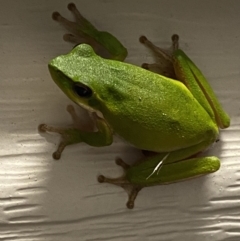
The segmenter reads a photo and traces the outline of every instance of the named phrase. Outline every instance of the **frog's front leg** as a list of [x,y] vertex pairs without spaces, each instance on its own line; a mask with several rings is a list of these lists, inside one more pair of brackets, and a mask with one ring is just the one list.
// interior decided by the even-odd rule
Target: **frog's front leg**
[[[56,151],[53,154],[53,158],[57,160],[60,159],[62,153],[66,146],[83,142],[87,143],[89,145],[97,147],[106,146],[111,144],[113,140],[112,136],[112,132],[105,120],[99,117],[94,113],[93,116],[93,123],[89,123],[89,125],[84,128],[80,128],[79,123],[79,119],[73,107],[74,106],[69,105],[67,109],[72,118],[74,123],[74,127],[70,128],[58,128],[44,124],[40,124],[38,128],[40,132],[52,132],[57,133],[61,135],[61,140]],[[94,130],[96,126],[97,131]]]
[[65,18],[57,12],[52,13],[52,18],[56,21],[63,25],[70,33],[63,36],[64,40],[70,42],[74,43],[76,45],[84,43],[91,45],[96,53],[103,58],[112,59],[123,61],[127,55],[127,50],[116,37],[109,33],[104,31],[98,31],[88,20],[84,18],[73,3],[68,4],[68,8],[72,13],[75,19],[75,22],[70,21]]

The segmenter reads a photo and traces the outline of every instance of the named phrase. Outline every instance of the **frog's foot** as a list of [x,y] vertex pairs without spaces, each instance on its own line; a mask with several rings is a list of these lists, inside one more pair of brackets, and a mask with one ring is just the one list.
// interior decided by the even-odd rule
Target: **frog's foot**
[[98,55],[104,58],[114,59],[123,61],[127,55],[127,50],[114,36],[107,32],[99,31],[86,19],[84,18],[73,3],[68,4],[68,8],[72,13],[75,19],[75,22],[70,21],[65,18],[58,12],[54,12],[52,15],[53,20],[57,21],[67,29],[71,33],[63,35],[63,40],[74,43],[76,45],[84,43],[90,45]]
[[67,145],[70,145],[76,143],[81,142],[81,138],[79,141],[78,138],[74,138],[75,134],[74,129],[60,128],[53,127],[46,124],[40,124],[38,128],[39,132],[51,132],[60,134],[62,137],[57,149],[52,155],[52,156],[55,160],[59,160],[63,151]]
[[142,67],[151,71],[162,75],[171,78],[176,79],[176,77],[174,69],[172,62],[172,52],[178,49],[179,43],[178,45],[179,40],[179,36],[175,34],[172,37],[172,43],[170,51],[162,49],[156,46],[144,36],[139,37],[139,41],[149,48],[152,52],[156,60],[156,63],[151,64],[145,63],[142,64]]
[[[101,183],[108,183],[116,185],[121,187],[127,192],[128,196],[128,200],[126,204],[127,208],[132,209],[134,208],[134,202],[138,194],[138,193],[142,188],[141,186],[132,184],[127,180],[125,174],[122,174],[124,175],[118,178],[108,178],[102,175],[98,176],[98,181]],[[127,169],[131,167],[130,166],[120,159],[117,159],[115,163],[120,166],[124,169],[125,173]]]
[[92,131],[95,127],[93,121],[88,121],[88,124],[83,126],[79,120],[80,119],[72,105],[67,106],[67,110],[71,116],[73,121],[73,128],[58,128],[44,124],[40,124],[38,128],[39,132],[48,132],[57,133],[61,135],[61,140],[56,151],[52,155],[54,159],[59,160],[63,151],[67,145],[69,145],[77,143],[82,142],[81,134],[80,130],[88,131]]
[[73,43],[77,45],[77,44],[86,43],[92,45],[94,45],[93,40],[90,36],[85,33],[83,33],[87,30],[95,29],[80,13],[77,9],[75,5],[76,4],[71,3],[69,4],[68,5],[68,9],[71,11],[75,18],[75,22],[70,21],[65,18],[58,12],[53,12],[52,17],[53,19],[63,25],[71,34],[65,34],[63,37],[65,41],[68,41]]

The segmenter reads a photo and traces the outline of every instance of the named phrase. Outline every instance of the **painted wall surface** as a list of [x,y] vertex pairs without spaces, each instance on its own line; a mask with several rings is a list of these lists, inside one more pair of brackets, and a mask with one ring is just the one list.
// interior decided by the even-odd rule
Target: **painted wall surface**
[[6,1],[0,0],[1,5],[0,10],[0,240],[15,241],[56,241],[95,240],[168,241],[172,240],[183,241],[240,241],[240,88],[240,0],[201,0],[197,1],[157,0],[148,1],[142,0],[131,1],[103,0],[95,1],[79,0],[75,2],[82,14],[97,27],[110,32],[117,36],[128,49],[129,53],[128,62],[139,65],[144,62],[153,62],[151,55],[138,41],[139,36],[146,35],[157,45],[165,48],[169,46],[171,34],[176,33],[180,35],[181,46],[205,74],[225,109],[231,117],[231,127],[221,132],[220,141],[206,154],[218,156],[221,160],[221,169],[213,174],[189,181],[163,186],[157,186],[143,189],[138,196],[133,210],[128,210],[125,205],[127,198],[126,193],[120,188],[110,185],[97,183],[97,177],[100,173],[113,177],[121,176],[122,170],[113,163],[117,156],[128,162],[132,162],[140,157],[140,152],[117,138],[111,147],[95,148],[82,144],[71,146],[66,149],[60,161],[54,161],[51,156],[59,140],[59,135],[40,135],[36,127],[43,122],[57,126],[66,126],[71,124],[71,119],[65,109],[71,102],[52,81],[47,68],[48,61],[54,57],[69,51],[73,46],[61,40],[65,30],[51,19],[51,13],[57,10],[68,18],[72,17],[67,8],[68,1],[62,0],[38,0]]

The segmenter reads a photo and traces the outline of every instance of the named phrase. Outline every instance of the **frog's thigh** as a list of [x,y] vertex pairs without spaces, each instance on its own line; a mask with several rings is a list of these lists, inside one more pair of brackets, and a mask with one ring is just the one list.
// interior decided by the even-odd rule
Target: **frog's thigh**
[[[168,153],[160,153],[155,156],[147,158],[144,162],[139,163],[129,168],[126,172],[126,179],[131,183],[138,185],[146,186],[160,184],[164,184],[169,182],[169,180],[166,173],[172,174],[172,168],[177,172],[176,181],[174,177],[171,182],[173,182],[185,179],[191,177],[187,176],[185,170],[181,168],[182,164],[186,168],[196,173],[191,176],[194,176],[203,175],[217,170],[220,166],[218,158],[213,157],[213,162],[210,158],[210,164],[212,162],[214,167],[212,169],[211,164],[209,169],[203,167],[208,167],[204,164],[208,160],[208,156],[206,159],[196,158],[188,158],[193,155],[205,149],[210,144],[209,140],[200,143],[194,146]],[[202,167],[200,168],[197,167],[198,165],[192,169],[196,160],[200,161],[195,163]],[[162,175],[165,176],[166,180],[162,179]],[[193,160],[189,162],[188,160]],[[186,178],[184,176],[185,174]]]

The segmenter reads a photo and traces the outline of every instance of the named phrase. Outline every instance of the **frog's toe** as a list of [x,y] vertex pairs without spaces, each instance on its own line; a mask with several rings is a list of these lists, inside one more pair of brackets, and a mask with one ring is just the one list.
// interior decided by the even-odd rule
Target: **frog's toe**
[[56,133],[63,134],[63,129],[52,127],[54,126],[50,126],[46,124],[40,124],[38,127],[39,132],[52,132]]
[[72,11],[77,10],[76,5],[73,3],[69,3],[67,7],[70,11]]
[[73,48],[74,48],[78,45],[82,43],[83,43],[87,42],[85,41],[81,38],[72,34],[64,34],[63,36],[63,40],[67,42],[69,42],[75,44]]
[[133,186],[132,185],[130,192],[128,194],[128,200],[126,204],[127,208],[132,209],[134,208],[134,203],[139,192],[142,188],[143,187]]
[[63,141],[61,141],[58,146],[57,150],[52,154],[53,159],[58,160],[61,158],[61,155],[67,145],[67,142]]
[[48,125],[44,124],[40,124],[38,127],[38,131],[43,133],[46,132],[46,126]]
[[85,19],[84,18],[78,10],[75,4],[73,3],[69,3],[67,7],[70,12],[71,10],[71,12],[74,16],[76,20],[76,22],[79,22],[79,24],[83,24]]
[[52,19],[55,21],[59,21],[59,17],[60,19],[62,17],[59,12],[53,12],[52,15]]
[[172,40],[172,46],[173,50],[177,50],[179,47],[179,35],[175,34],[173,34],[171,38]]
[[123,159],[117,158],[115,162],[116,164],[116,165],[120,166],[125,170],[129,169],[130,167],[130,165],[129,165],[122,160]]

